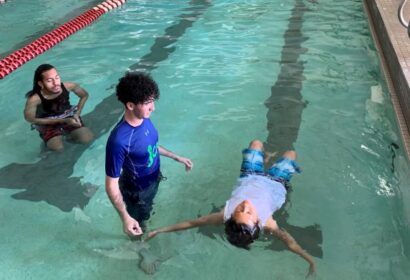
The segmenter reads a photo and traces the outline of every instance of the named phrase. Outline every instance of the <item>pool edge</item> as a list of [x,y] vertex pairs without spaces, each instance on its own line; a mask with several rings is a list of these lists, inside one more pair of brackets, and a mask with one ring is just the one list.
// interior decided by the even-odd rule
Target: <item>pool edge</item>
[[[401,24],[398,17],[398,11],[401,1],[397,0],[363,0],[363,5],[369,21],[369,25],[380,60],[382,68],[390,94],[395,113],[408,161],[410,161],[410,89],[409,85],[410,77],[410,40],[407,34],[407,31]],[[410,19],[410,12],[406,14]]]

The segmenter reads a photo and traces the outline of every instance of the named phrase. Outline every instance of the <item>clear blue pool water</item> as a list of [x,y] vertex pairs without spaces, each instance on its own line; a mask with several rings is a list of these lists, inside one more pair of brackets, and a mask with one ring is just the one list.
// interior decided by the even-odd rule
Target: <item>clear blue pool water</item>
[[[160,133],[160,144],[194,160],[194,170],[186,175],[182,167],[167,159],[162,160],[163,172],[168,180],[162,183],[155,202],[155,212],[148,224],[150,229],[205,214],[222,205],[229,195],[238,174],[242,148],[255,138],[263,140],[271,150],[296,149],[304,172],[293,179],[294,188],[284,214],[277,219],[314,256],[318,267],[316,279],[408,279],[410,246],[409,164],[404,155],[388,92],[360,0],[320,1],[316,4],[305,1],[129,1],[122,8],[107,13],[94,23],[15,71],[0,82],[0,107],[2,111],[0,123],[0,232],[1,238],[0,269],[3,279],[198,279],[302,279],[307,271],[305,262],[290,252],[281,250],[278,241],[267,240],[257,241],[249,252],[228,245],[218,229],[193,230],[159,236],[150,242],[151,250],[159,256],[167,256],[154,276],[147,276],[138,267],[139,257],[135,252],[139,247],[130,243],[122,233],[120,222],[104,191],[104,150],[109,131],[121,116],[121,107],[113,96],[113,86],[127,69],[148,70],[159,83],[161,98],[152,117]],[[90,97],[83,112],[84,118],[98,137],[89,147],[68,144],[63,156],[42,157],[39,138],[23,119],[24,95],[31,87],[33,70],[42,62],[56,65],[64,81],[75,81],[89,91]],[[74,12],[83,10],[94,1],[64,1],[64,7],[57,1],[9,1],[0,7],[0,53],[8,53],[35,34],[50,31],[51,25],[69,17]]]

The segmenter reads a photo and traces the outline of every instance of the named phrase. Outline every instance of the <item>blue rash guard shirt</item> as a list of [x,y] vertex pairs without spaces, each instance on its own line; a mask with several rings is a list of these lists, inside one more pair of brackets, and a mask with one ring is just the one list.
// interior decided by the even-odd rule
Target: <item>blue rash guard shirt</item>
[[150,120],[151,119],[144,119],[140,126],[133,127],[123,119],[115,126],[108,139],[106,147],[106,161],[105,165],[106,175],[113,178],[117,178],[123,175],[136,181],[154,173],[159,171],[160,163],[160,159],[158,147],[158,132]]

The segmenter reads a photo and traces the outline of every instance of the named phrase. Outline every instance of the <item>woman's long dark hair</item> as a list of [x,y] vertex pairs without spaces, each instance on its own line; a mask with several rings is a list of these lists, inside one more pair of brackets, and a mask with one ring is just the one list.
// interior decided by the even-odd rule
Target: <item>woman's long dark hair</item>
[[39,85],[38,84],[39,81],[42,81],[42,73],[49,70],[54,69],[55,67],[49,64],[43,64],[39,66],[38,66],[34,73],[33,86],[32,90],[26,93],[26,98],[31,97],[33,94],[38,93],[39,93],[41,89]]

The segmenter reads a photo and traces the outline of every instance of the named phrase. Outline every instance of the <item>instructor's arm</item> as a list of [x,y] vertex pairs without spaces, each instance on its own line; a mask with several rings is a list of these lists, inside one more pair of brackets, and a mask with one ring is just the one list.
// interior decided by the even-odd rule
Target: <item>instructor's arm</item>
[[113,178],[109,176],[106,176],[105,185],[107,194],[111,202],[122,220],[124,233],[131,237],[134,237],[142,234],[143,233],[140,227],[138,222],[128,214],[119,186],[119,178]]
[[161,146],[157,147],[159,148],[160,155],[165,156],[183,164],[184,164],[185,168],[186,171],[190,171],[193,167],[193,164],[191,160],[187,158],[183,157],[180,156]]

